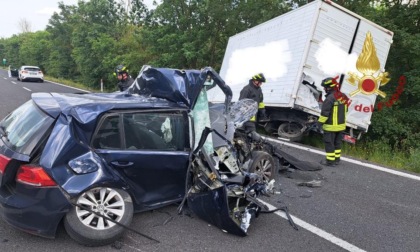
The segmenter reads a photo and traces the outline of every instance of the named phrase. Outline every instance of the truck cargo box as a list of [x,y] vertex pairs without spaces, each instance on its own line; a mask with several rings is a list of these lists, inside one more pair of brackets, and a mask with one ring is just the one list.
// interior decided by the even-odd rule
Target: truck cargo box
[[[359,72],[356,68],[356,62],[362,51],[367,34],[371,33],[377,57],[380,63],[380,71],[384,71],[386,61],[394,33],[332,2],[317,0],[307,4],[229,38],[222,65],[220,75],[233,90],[233,101],[237,100],[241,89],[245,86],[252,75],[262,72],[268,80],[262,87],[264,95],[264,102],[272,120],[277,122],[276,127],[280,126],[283,122],[291,124],[295,119],[288,113],[296,113],[300,125],[299,130],[303,132],[306,127],[302,117],[319,117],[320,107],[317,92],[323,92],[319,82],[326,77],[337,77],[341,85],[341,92],[348,95],[358,89],[357,85],[351,84],[348,80],[350,72]],[[376,100],[378,94],[367,94],[359,92],[352,96],[347,117],[347,126],[352,129],[356,129],[362,132],[367,132]],[[209,100],[213,102],[223,102],[223,94],[216,90],[209,90]],[[313,80],[302,84],[304,76]],[[288,112],[283,116],[275,111]]]

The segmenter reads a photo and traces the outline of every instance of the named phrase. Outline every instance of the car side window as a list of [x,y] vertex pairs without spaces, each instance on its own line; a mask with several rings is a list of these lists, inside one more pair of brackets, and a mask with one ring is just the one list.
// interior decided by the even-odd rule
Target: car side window
[[93,143],[93,147],[99,149],[121,149],[122,147],[121,145],[119,121],[119,115],[113,115],[105,118],[97,131],[96,135],[94,137]]
[[[187,138],[185,134],[187,133],[184,118],[182,114],[172,113],[123,113],[119,115],[114,114],[110,116],[106,116],[102,121],[97,130],[92,142],[92,147],[98,149],[116,149],[143,150],[182,151],[186,148]],[[122,125],[120,118],[122,116]],[[120,136],[123,136],[123,142]]]
[[184,150],[185,144],[185,136],[184,121],[181,114],[161,113],[127,113],[123,115],[125,140],[127,149],[161,150]]

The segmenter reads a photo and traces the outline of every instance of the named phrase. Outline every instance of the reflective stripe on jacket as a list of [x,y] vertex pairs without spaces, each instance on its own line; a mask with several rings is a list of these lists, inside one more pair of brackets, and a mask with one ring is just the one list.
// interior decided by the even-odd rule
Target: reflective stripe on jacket
[[344,103],[337,100],[334,95],[335,91],[329,93],[326,98],[323,104],[322,103],[321,115],[318,120],[321,123],[323,123],[323,130],[335,132],[340,131],[344,131],[346,128],[346,122],[347,104]]

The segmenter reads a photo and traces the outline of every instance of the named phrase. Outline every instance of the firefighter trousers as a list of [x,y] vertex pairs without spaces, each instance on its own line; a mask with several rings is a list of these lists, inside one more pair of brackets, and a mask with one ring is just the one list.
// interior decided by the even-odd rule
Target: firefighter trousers
[[343,131],[336,132],[324,131],[323,137],[324,145],[325,143],[326,158],[327,162],[333,162],[336,160],[340,160],[341,154],[341,145],[343,137]]

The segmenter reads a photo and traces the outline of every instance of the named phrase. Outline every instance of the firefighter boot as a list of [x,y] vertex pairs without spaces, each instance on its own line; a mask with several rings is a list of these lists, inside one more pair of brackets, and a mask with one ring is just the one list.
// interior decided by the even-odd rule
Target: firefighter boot
[[321,161],[320,163],[325,166],[329,166],[331,167],[335,166],[335,161],[329,160],[324,159],[326,160],[321,160]]
[[336,166],[340,164],[340,157],[339,157],[335,159],[335,164]]

